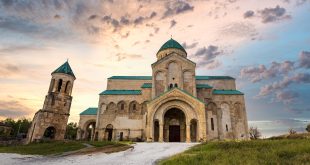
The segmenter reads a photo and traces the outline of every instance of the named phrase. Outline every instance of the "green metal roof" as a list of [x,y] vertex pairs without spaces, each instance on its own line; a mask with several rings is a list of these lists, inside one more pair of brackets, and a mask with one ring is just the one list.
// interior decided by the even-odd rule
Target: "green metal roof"
[[162,45],[158,52],[159,52],[166,49],[171,48],[179,49],[185,52],[186,53],[185,49],[180,45],[182,44],[180,44],[176,41],[171,38],[171,39],[167,41],[167,42]]
[[97,115],[97,112],[98,108],[91,107],[87,109],[80,113],[80,115]]
[[200,89],[201,88],[207,88],[208,89],[213,88],[213,87],[207,84],[196,84],[196,88]]
[[213,94],[228,95],[243,95],[245,94],[237,90],[213,90]]
[[145,83],[140,87],[143,88],[152,88],[152,83]]
[[[109,79],[116,79],[133,80],[152,80],[152,76],[113,76],[108,78]],[[234,80],[234,78],[229,76],[195,76],[196,78],[196,80],[219,80],[230,79]]]
[[141,93],[141,90],[106,90],[102,92],[98,95],[141,95],[142,91]]
[[118,79],[133,80],[152,80],[152,76],[113,76],[107,79]]
[[63,64],[58,68],[54,71],[53,70],[52,74],[57,73],[62,73],[70,75],[74,77],[75,77],[75,76],[67,60],[64,64]]
[[196,76],[196,80],[214,80],[229,79],[235,79],[233,77],[227,76]]

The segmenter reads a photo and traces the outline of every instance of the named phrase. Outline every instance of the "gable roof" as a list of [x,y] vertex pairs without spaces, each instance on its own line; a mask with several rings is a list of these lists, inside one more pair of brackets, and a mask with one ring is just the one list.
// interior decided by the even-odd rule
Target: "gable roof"
[[141,90],[106,90],[102,92],[98,95],[141,95],[142,91],[141,93]]
[[205,104],[203,101],[192,95],[186,91],[181,89],[177,87],[175,87],[171,89],[165,92],[164,92],[157,96],[153,99],[150,101],[152,101],[166,94],[167,93],[168,93],[173,90],[175,89],[189,96],[202,103]]
[[98,108],[93,107],[89,107],[89,108],[80,113],[80,115],[97,115],[97,112]]
[[243,95],[245,94],[237,90],[213,90],[213,94],[226,95]]
[[57,73],[62,73],[70,75],[74,77],[75,79],[75,76],[67,60],[66,62],[59,67],[55,70],[52,72],[52,74]]

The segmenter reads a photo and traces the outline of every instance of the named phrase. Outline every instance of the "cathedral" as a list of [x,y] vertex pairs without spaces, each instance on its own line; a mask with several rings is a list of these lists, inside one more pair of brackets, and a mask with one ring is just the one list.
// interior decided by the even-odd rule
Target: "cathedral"
[[79,126],[77,140],[115,140],[119,141],[126,140],[156,142],[196,142],[213,140],[232,139],[248,139],[248,127],[245,103],[244,94],[236,89],[235,78],[228,76],[215,76],[195,75],[196,64],[187,58],[187,51],[176,41],[171,39],[162,45],[156,55],[157,59],[152,65],[152,76],[113,76],[108,78],[106,90],[99,94],[98,108],[88,108],[80,114]]

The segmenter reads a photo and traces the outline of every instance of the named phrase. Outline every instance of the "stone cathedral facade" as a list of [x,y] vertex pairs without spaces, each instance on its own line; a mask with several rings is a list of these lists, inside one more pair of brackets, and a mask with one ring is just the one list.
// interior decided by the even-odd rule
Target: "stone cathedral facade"
[[176,41],[170,38],[159,50],[156,55],[158,60],[151,64],[152,70],[152,76],[113,76],[108,78],[106,90],[99,94],[99,99],[98,108],[89,108],[82,112],[80,116],[78,135],[77,139],[106,140],[128,140],[141,141],[164,142],[192,142],[213,140],[220,139],[248,139],[248,125],[244,98],[244,94],[236,89],[235,79],[228,76],[197,76],[195,72],[196,64],[187,58],[187,51]]
[[46,139],[59,140],[63,140],[65,135],[66,129],[67,124],[70,113],[70,109],[72,100],[72,96],[71,96],[74,80],[76,79],[74,74],[68,62],[68,61],[51,73],[52,77],[48,91],[44,101],[43,108],[36,112],[32,121],[31,127],[29,128],[27,136],[27,143],[39,140]]

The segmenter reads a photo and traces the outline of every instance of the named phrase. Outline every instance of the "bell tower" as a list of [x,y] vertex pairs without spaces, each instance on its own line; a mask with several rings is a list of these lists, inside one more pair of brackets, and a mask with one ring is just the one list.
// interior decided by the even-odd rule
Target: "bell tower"
[[67,123],[69,118],[72,99],[71,95],[73,87],[74,80],[76,79],[74,74],[67,60],[64,64],[51,73],[52,76],[49,88],[43,106],[43,108],[36,112],[33,119],[32,124],[28,132],[27,139],[27,143],[38,140],[44,139],[59,140],[63,140],[65,135]]

